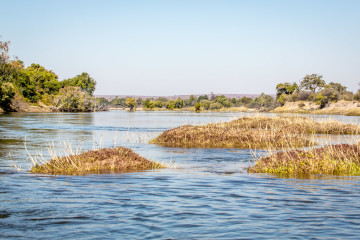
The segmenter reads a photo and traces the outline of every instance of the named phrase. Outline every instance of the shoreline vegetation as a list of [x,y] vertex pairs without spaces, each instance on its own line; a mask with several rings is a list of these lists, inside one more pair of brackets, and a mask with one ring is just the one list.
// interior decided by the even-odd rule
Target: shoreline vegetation
[[306,147],[316,145],[311,139],[311,134],[360,134],[360,126],[352,124],[346,124],[333,120],[329,120],[318,122],[306,117],[291,116],[269,117],[260,116],[256,117],[243,117],[230,122],[218,123],[214,123],[201,126],[193,126],[187,125],[168,130],[149,142],[167,147],[200,148],[236,148],[259,149],[266,149],[271,148],[276,149],[289,148]]
[[102,111],[110,109],[122,109],[130,111],[142,110],[147,111],[183,111],[206,112],[210,111],[217,112],[264,112],[287,113],[326,114],[336,114],[360,116],[360,89],[355,93],[347,91],[347,87],[335,82],[326,83],[322,75],[314,74],[307,75],[298,83],[285,82],[277,84],[275,88],[277,94],[269,95],[264,93],[256,95],[232,95],[228,97],[218,94],[191,95],[180,98],[152,97],[144,99],[137,97],[130,96],[122,98],[118,97],[94,97],[96,82],[88,73],[84,72],[72,78],[60,80],[54,72],[38,64],[34,63],[26,67],[22,61],[17,58],[11,58],[9,52],[10,41],[0,41],[0,113],[9,112],[79,112]]
[[116,147],[112,148],[107,148],[92,150],[77,154],[71,154],[63,157],[53,156],[50,161],[44,162],[30,156],[33,165],[30,171],[31,173],[35,173],[59,175],[95,174],[121,172],[138,171],[156,169],[164,168],[167,167],[163,164],[151,161],[139,155],[128,148],[122,147]]
[[94,97],[96,82],[88,73],[84,72],[74,77],[60,81],[55,73],[38,64],[34,63],[25,68],[24,62],[17,58],[11,59],[9,52],[9,46],[10,42],[6,42],[0,41],[0,112],[83,112],[105,110],[104,106],[101,105],[99,100]]

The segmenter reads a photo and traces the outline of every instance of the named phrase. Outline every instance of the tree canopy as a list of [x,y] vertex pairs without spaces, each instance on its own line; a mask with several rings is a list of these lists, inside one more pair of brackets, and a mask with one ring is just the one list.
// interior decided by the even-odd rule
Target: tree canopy
[[309,90],[314,93],[318,90],[322,89],[325,85],[325,81],[322,78],[324,77],[321,75],[316,74],[312,74],[310,75],[306,75],[300,83],[300,88],[305,90]]

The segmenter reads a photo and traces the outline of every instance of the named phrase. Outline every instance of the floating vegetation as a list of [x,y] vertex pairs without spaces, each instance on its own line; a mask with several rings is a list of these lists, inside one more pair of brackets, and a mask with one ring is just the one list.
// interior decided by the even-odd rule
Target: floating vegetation
[[291,175],[327,174],[338,175],[360,175],[360,145],[358,144],[351,145],[347,144],[341,144],[337,145],[331,145],[320,148],[311,149],[306,151],[302,150],[286,150],[282,152],[278,152],[270,155],[270,156],[260,158],[256,164],[256,165],[248,169],[248,172],[253,173],[267,173]]
[[73,154],[63,157],[53,156],[51,160],[47,162],[43,162],[33,157],[31,157],[33,164],[33,166],[29,172],[36,173],[72,175],[77,174],[100,173],[117,172],[152,169],[164,168],[165,165],[148,160],[134,152],[131,149],[122,147],[117,147],[113,148],[106,148],[84,152],[79,154]]

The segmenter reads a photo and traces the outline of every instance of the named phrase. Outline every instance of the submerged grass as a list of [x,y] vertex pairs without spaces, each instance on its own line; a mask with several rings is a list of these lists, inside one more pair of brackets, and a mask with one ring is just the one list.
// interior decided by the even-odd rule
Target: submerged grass
[[131,149],[123,147],[105,148],[92,150],[80,153],[72,153],[66,156],[57,156],[52,146],[50,150],[52,157],[50,161],[45,161],[29,155],[33,165],[30,172],[37,173],[71,175],[94,173],[122,172],[126,171],[143,170],[165,168],[164,164],[159,163],[148,160],[134,152]]
[[256,165],[248,169],[248,172],[253,173],[267,173],[291,175],[327,174],[338,175],[360,175],[360,145],[358,144],[351,145],[347,144],[340,144],[336,145],[332,145],[314,149],[306,150],[289,150],[272,154],[269,156],[260,158],[256,164]]
[[360,129],[359,125],[341,123],[341,122],[333,120],[315,121],[307,117],[291,116],[270,117],[258,116],[256,117],[244,117],[230,122],[209,124],[202,126],[193,126],[187,125],[172,129],[166,131],[156,138],[149,142],[157,144],[167,147],[206,148],[243,148],[256,149],[277,148],[277,149],[293,147],[305,147],[315,145],[311,139],[309,134],[360,134]]

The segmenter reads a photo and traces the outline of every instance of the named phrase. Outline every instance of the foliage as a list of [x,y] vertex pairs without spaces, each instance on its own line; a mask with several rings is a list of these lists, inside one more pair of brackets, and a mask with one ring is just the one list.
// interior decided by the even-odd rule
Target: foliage
[[209,99],[208,95],[202,95],[198,97],[197,102],[201,102],[203,100],[209,100]]
[[86,92],[82,91],[80,87],[67,86],[61,89],[60,89],[58,97],[59,97],[56,106],[60,111],[69,112],[82,112],[91,111],[95,108],[93,102],[90,97]]
[[130,109],[130,111],[134,111],[136,106],[136,99],[134,98],[126,98],[126,104]]
[[295,83],[290,84],[292,83],[284,82],[286,83],[281,83],[276,86],[276,99],[279,99],[283,94],[288,95],[293,94],[294,92],[299,90],[299,88],[297,84]]
[[52,94],[57,95],[61,86],[60,82],[58,81],[58,77],[53,71],[45,69],[44,67],[38,64],[33,64],[25,69],[21,69],[18,78],[16,79],[16,83],[19,88],[20,93],[26,98],[32,102],[36,102],[41,100],[42,96],[46,94],[50,95]]
[[252,107],[259,108],[271,108],[273,106],[274,102],[274,98],[271,96],[264,93],[263,92],[260,96],[255,98],[253,102],[250,106]]
[[184,100],[179,98],[178,99],[174,101],[174,105],[176,109],[177,107],[179,109],[184,107],[185,105]]
[[241,97],[243,98],[239,99],[239,103],[242,105],[247,106],[253,102],[253,99],[248,97]]
[[329,88],[334,90],[341,94],[345,93],[347,88],[348,87],[341,85],[343,84],[331,82],[329,84],[325,85],[325,89],[329,89]]
[[9,111],[12,97],[15,95],[15,90],[13,84],[9,82],[3,82],[0,86],[0,107],[4,109],[5,111]]
[[282,106],[284,105],[287,100],[286,94],[284,93],[282,94],[277,98],[277,102]]
[[138,98],[137,100],[136,98],[136,105],[139,106],[143,105],[144,104],[144,100],[142,98]]
[[321,78],[324,76],[316,74],[312,74],[310,75],[306,75],[300,83],[300,89],[309,90],[314,93],[319,89],[322,89],[325,85],[325,81]]
[[222,109],[224,107],[221,103],[215,102],[210,104],[210,108],[211,110],[215,110]]
[[91,96],[92,96],[95,89],[96,83],[96,82],[88,73],[84,72],[81,74],[76,76],[76,77],[64,80],[65,81],[62,81],[63,86],[77,86],[81,88],[81,89],[85,91]]
[[209,110],[210,109],[211,101],[207,100],[201,100],[200,104],[203,109],[205,110]]
[[198,102],[196,102],[194,106],[195,108],[195,112],[199,112],[201,107],[201,104]]
[[320,105],[320,109],[324,108],[325,106],[328,102],[328,98],[321,93],[319,93],[318,95],[317,93],[315,100],[316,98],[316,104]]
[[148,100],[147,98],[144,102],[144,107],[149,109],[153,109],[155,106],[154,105],[154,101],[152,101],[152,100],[148,98]]
[[115,107],[126,107],[126,99],[124,98],[120,98],[116,97],[110,101],[110,104]]
[[358,101],[360,101],[360,88],[354,96],[354,99]]
[[165,109],[173,110],[175,107],[175,101],[171,100],[168,100],[166,103],[165,107],[167,108]]

